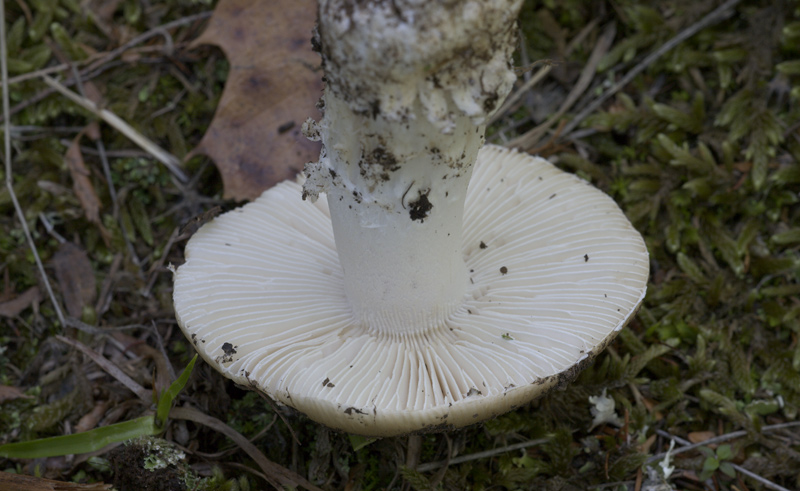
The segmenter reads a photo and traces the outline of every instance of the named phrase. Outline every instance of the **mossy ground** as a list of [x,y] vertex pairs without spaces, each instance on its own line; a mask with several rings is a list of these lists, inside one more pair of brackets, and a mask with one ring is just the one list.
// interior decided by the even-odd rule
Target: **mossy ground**
[[[671,436],[690,441],[745,431],[731,441],[731,455],[688,452],[675,456],[669,485],[677,489],[761,489],[765,486],[739,472],[729,477],[714,460],[732,462],[787,489],[800,489],[800,429],[763,430],[769,425],[798,421],[800,389],[800,3],[751,0],[735,3],[730,12],[659,57],[568,135],[555,124],[535,149],[613,196],[648,242],[652,265],[648,295],[636,319],[576,382],[522,409],[477,426],[443,434],[380,440],[355,450],[350,439],[295,415],[288,418],[297,440],[265,401],[232,385],[203,363],[198,365],[181,399],[251,438],[267,457],[326,489],[638,489],[655,484],[646,463],[667,450]],[[117,1],[111,13],[87,15],[77,0],[5,2],[10,77],[14,188],[58,299],[74,282],[55,278],[52,263],[62,239],[81,245],[96,279],[96,297],[82,306],[81,319],[103,334],[61,326],[44,289],[6,187],[0,190],[0,261],[5,297],[40,286],[40,299],[11,317],[0,317],[0,385],[21,387],[29,397],[0,401],[0,426],[3,442],[62,434],[103,403],[102,424],[138,417],[145,409],[117,382],[53,337],[58,334],[74,337],[104,353],[141,384],[149,388],[159,354],[122,352],[108,336],[123,334],[158,351],[160,342],[178,373],[193,353],[177,326],[171,308],[171,276],[165,265],[182,263],[183,226],[222,202],[219,178],[209,161],[193,157],[185,168],[195,179],[179,186],[168,170],[107,125],[101,125],[114,199],[94,142],[84,137],[83,156],[100,205],[98,222],[88,220],[64,159],[69,144],[94,116],[52,92],[37,74],[21,81],[20,76],[73,60],[84,79],[100,86],[105,107],[181,159],[199,140],[210,121],[226,78],[227,62],[219,50],[186,46],[202,29],[202,20],[185,23],[94,66],[87,60],[159,25],[211,9],[204,1]],[[565,115],[567,121],[659,47],[722,4],[717,1],[527,1],[520,21],[524,38],[519,65],[546,58],[557,62],[551,73],[490,129],[488,140],[503,143],[535,127],[558,108],[577,81],[603,31],[613,23],[617,32],[588,85]],[[187,448],[187,462],[197,475],[215,477],[206,487],[264,489],[266,482],[240,465],[256,467],[222,435],[192,423],[173,421],[164,437]],[[101,457],[92,459],[1,460],[1,469],[75,481],[113,481]],[[422,472],[412,466],[538,439],[547,443]],[[590,398],[606,389],[624,426],[593,425]],[[70,69],[52,74],[68,79]]]

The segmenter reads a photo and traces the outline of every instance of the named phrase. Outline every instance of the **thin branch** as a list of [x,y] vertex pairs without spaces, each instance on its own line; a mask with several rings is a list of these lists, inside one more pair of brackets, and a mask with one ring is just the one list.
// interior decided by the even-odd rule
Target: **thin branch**
[[[744,430],[733,432],[693,444],[691,442],[662,430],[656,430],[656,433],[666,438],[671,439],[682,446],[671,451],[671,456],[701,447],[733,439],[749,434]],[[768,480],[737,464],[729,462],[735,470],[755,480],[767,488],[779,491],[792,491]],[[792,427],[800,426],[800,422],[791,422],[762,427],[761,433]],[[662,453],[648,459],[647,464],[666,456],[666,453]]]
[[[112,179],[109,162],[106,156],[105,149],[102,138],[102,134],[99,134],[95,143],[107,183],[107,186],[112,203],[112,216],[117,222],[124,242],[129,252],[132,261],[139,269],[139,276],[143,277],[141,262],[131,241],[127,230],[119,216],[119,206],[117,193]],[[78,72],[74,64],[71,64],[73,79],[75,80],[80,96],[86,100],[90,100],[86,95],[82,79]]]
[[23,211],[19,203],[13,187],[13,176],[11,146],[11,138],[9,108],[9,97],[5,19],[5,9],[0,7],[0,76],[2,80],[2,99],[4,123],[4,149],[5,171],[5,183],[27,241],[30,248],[51,301],[62,328],[66,325],[64,316],[45,271],[44,267],[31,234]]
[[717,23],[727,18],[733,14],[733,7],[742,0],[728,0],[699,21],[685,29],[654,51],[625,75],[622,79],[596,99],[570,121],[564,129],[564,133],[566,136],[613,95],[629,83],[638,75],[659,58],[702,29]]
[[[192,15],[155,27],[148,31],[134,38],[115,49],[109,52],[91,54],[88,58],[80,62],[81,65],[92,65],[80,75],[85,76],[87,71],[93,66],[101,65],[120,55],[135,46],[151,38],[159,35],[163,36],[166,29],[170,29],[208,18],[213,14],[213,11],[207,11]],[[43,68],[39,70],[19,75],[8,79],[9,86],[27,80],[41,77],[43,75],[48,75],[61,72],[70,69],[70,63],[64,63],[54,66]],[[76,82],[72,81],[69,85]]]
[[[742,437],[747,436],[748,432],[744,430],[737,431],[725,434],[692,444],[692,443],[681,439],[669,433],[662,430],[656,430],[656,433],[666,438],[674,439],[679,443],[685,441],[684,446],[675,449],[670,452],[670,455],[675,455],[689,451],[705,446],[724,442]],[[800,422],[790,422],[780,424],[770,425],[762,427],[760,431],[764,433],[800,426]],[[646,461],[649,463],[662,459],[666,456],[666,452],[662,452],[651,457]]]
[[254,445],[238,432],[220,420],[191,407],[175,407],[170,412],[170,418],[187,420],[207,426],[212,429],[223,434],[232,440],[254,460],[270,480],[270,484],[279,489],[278,485],[301,486],[309,490],[320,491],[322,490],[301,476],[271,461]]
[[736,470],[755,480],[760,483],[764,486],[771,489],[778,491],[792,491],[787,488],[783,487],[768,480],[750,471],[735,463],[731,463],[731,466]]
[[508,446],[475,453],[462,456],[451,459],[423,464],[417,467],[417,471],[422,473],[442,467],[446,465],[453,465],[475,460],[492,457],[496,455],[545,443],[550,440],[546,438],[513,444]]
[[548,60],[544,60],[541,62],[546,64],[541,68],[531,77],[516,91],[507,98],[500,109],[488,119],[487,125],[490,125],[505,115],[517,102],[520,98],[539,82],[545,78],[556,64],[555,62]]
[[174,156],[137,131],[126,122],[107,109],[101,109],[92,101],[77,94],[50,77],[46,75],[42,77],[46,84],[80,106],[98,116],[165,165],[180,182],[184,183],[188,181],[188,177],[180,168],[180,161]]
[[524,134],[517,137],[506,145],[510,147],[519,147],[528,150],[535,146],[547,130],[551,127],[573,106],[589,87],[596,73],[597,67],[612,45],[616,32],[616,25],[611,22],[597,41],[588,60],[577,81],[567,97],[556,112],[544,122]]
[[56,339],[77,349],[92,359],[97,365],[138,396],[147,406],[153,402],[153,392],[144,388],[125,373],[115,364],[79,341],[62,336],[56,334]]
[[114,58],[120,55],[132,47],[148,39],[159,35],[163,36],[166,30],[192,23],[197,20],[201,20],[211,17],[214,11],[207,11],[192,15],[163,24],[152,29],[132,39],[126,43],[108,53],[100,63]]

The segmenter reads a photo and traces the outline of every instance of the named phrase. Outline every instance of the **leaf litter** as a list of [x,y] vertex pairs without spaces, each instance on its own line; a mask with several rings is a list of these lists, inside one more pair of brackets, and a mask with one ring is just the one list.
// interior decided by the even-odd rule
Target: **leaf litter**
[[[732,16],[644,64],[643,54],[656,52],[677,28],[695,23],[722,3],[702,0],[686,10],[631,2],[608,9],[604,2],[568,1],[542,16],[543,7],[529,4],[521,22],[527,61],[556,57],[574,42],[573,66],[586,66],[592,50],[612,21],[618,26],[610,54],[571,110],[580,114],[610,86],[617,95],[572,131],[564,123],[575,117],[568,113],[544,135],[555,160],[613,195],[647,238],[653,261],[651,291],[636,319],[575,383],[529,406],[474,428],[425,437],[414,448],[404,439],[379,440],[355,450],[344,435],[324,433],[301,417],[288,418],[252,445],[274,462],[308,476],[313,466],[314,484],[331,489],[401,486],[397,463],[422,463],[402,475],[419,490],[440,485],[447,489],[481,488],[588,489],[617,480],[628,489],[642,489],[643,459],[663,459],[670,441],[712,435],[731,442],[743,468],[773,481],[769,485],[740,473],[735,480],[718,472],[711,478],[721,486],[797,489],[798,447],[796,421],[800,404],[800,308],[797,297],[797,239],[800,145],[797,73],[781,73],[791,103],[772,104],[766,83],[777,67],[800,60],[800,12],[760,1],[742,3]],[[153,294],[144,298],[128,252],[117,239],[105,244],[79,198],[49,192],[22,179],[17,186],[29,214],[50,213],[60,234],[77,238],[95,262],[99,278],[105,275],[102,311],[83,343],[112,360],[141,387],[151,387],[164,369],[155,353],[135,345],[159,346],[150,325],[154,325],[173,364],[185,364],[191,348],[177,331],[169,304],[169,275],[154,275]],[[101,59],[109,107],[126,109],[160,131],[172,123],[193,144],[204,127],[205,105],[218,94],[221,66],[212,51],[187,51],[181,42],[192,29],[184,27],[169,47],[173,26],[142,50],[103,57],[105,39],[52,13],[47,13]],[[61,332],[50,306],[27,292],[38,287],[16,225],[6,221],[0,239],[0,260],[14,276],[15,286],[3,294],[1,306],[28,295],[34,298],[3,320],[0,382],[34,393],[58,368],[75,361],[75,353],[48,351],[48,340]],[[181,263],[180,252],[159,247],[183,224],[199,225],[219,204],[220,184],[199,171],[196,184],[205,201],[194,200],[189,190],[165,182],[155,186],[119,173],[133,162],[117,156],[110,161],[113,178],[142,204],[151,222],[154,246],[137,236],[133,245],[145,264]],[[284,411],[250,396],[206,369],[187,386],[184,402],[249,439]],[[107,402],[106,422],[138,417],[143,406],[115,381],[84,362],[99,413]],[[117,46],[147,25],[152,30],[168,7],[156,3],[136,17],[120,1],[102,20]],[[48,97],[17,113],[15,124],[86,126],[85,118]],[[521,94],[520,102],[492,128],[488,139],[509,140],[537,127],[530,94]],[[675,470],[664,486],[701,490],[702,455],[694,449],[675,455],[668,465]],[[621,428],[603,424],[589,432],[592,419],[588,398],[606,390],[625,422]],[[184,86],[169,81],[171,59],[202,89],[184,96],[174,119],[157,114]],[[100,222],[108,219],[108,196],[92,155],[80,154],[99,203]],[[241,455],[211,462],[227,475],[264,485]],[[576,85],[581,69],[544,81],[533,92],[567,95]],[[76,422],[77,415],[41,401],[51,433]],[[217,432],[192,430],[187,445],[213,451],[228,444]],[[48,159],[26,160],[33,174],[53,183],[70,184],[70,177],[40,163]],[[137,94],[120,80],[157,80],[147,101],[125,107]],[[53,139],[20,140],[14,143],[29,155],[50,156]],[[43,52],[45,31],[28,40],[24,18],[17,51]],[[6,418],[27,399],[6,400],[0,415],[4,438],[19,437]],[[774,34],[754,49],[759,18],[784,18],[784,30],[764,21]],[[112,479],[86,465],[61,472],[45,465],[50,477],[88,475],[95,479]],[[271,121],[265,128],[288,128],[313,114],[318,91],[304,115]],[[33,76],[16,87],[22,104],[33,99],[41,88]],[[229,133],[260,115],[252,107],[241,120],[233,111],[221,128]],[[45,238],[39,226],[37,245],[51,264],[61,245]],[[272,168],[280,162],[253,151],[247,161]],[[105,136],[110,152],[126,152],[125,139]],[[520,449],[506,443],[521,439],[535,442],[543,435],[552,441]],[[130,328],[132,337],[120,343],[102,332]],[[225,182],[225,197],[244,200],[247,193]],[[448,461],[460,456],[433,476],[424,463]],[[619,75],[641,69],[631,84],[618,84]],[[24,328],[44,324],[33,332],[51,337],[31,340]],[[224,90],[246,94],[247,85],[240,81]],[[192,465],[211,473],[199,451]],[[755,66],[763,77],[736,77]],[[24,17],[19,2],[7,7],[19,19]],[[556,19],[559,29],[543,29],[538,23]],[[753,107],[772,120],[747,118]],[[31,2],[34,19],[48,6]],[[242,67],[229,55],[231,78]],[[34,472],[20,462],[3,462],[24,472]],[[121,54],[125,67],[104,65]],[[238,174],[243,167],[233,159],[228,172]],[[306,47],[309,27],[297,30]],[[732,115],[729,122],[714,119],[727,110]],[[299,443],[292,443],[289,427],[297,431]],[[742,103],[726,105],[738,93]],[[765,64],[764,48],[775,58]],[[313,453],[316,444],[332,451]],[[9,207],[1,191],[0,206]],[[177,436],[179,423],[169,429]]]
[[220,0],[206,29],[193,45],[212,44],[220,47],[230,60],[230,70],[224,91],[213,120],[202,140],[191,154],[206,154],[214,161],[222,177],[225,198],[239,201],[255,199],[266,189],[281,181],[295,178],[307,161],[317,160],[321,144],[305,139],[301,131],[302,122],[317,113],[315,105],[322,92],[322,73],[319,69],[319,56],[310,50],[310,37],[316,16],[316,2],[309,0]]

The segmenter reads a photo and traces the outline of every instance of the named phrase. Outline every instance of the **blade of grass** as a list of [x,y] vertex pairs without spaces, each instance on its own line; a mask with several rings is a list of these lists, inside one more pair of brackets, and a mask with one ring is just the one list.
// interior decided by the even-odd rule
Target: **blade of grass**
[[169,387],[161,396],[158,403],[156,417],[158,422],[165,422],[168,417],[173,402],[175,398],[185,386],[190,376],[198,356],[196,353],[195,355],[179,377]]
[[72,435],[66,435],[4,445],[0,446],[0,457],[11,458],[23,458],[27,459],[85,453],[97,451],[110,444],[124,441],[143,436],[160,434],[165,428],[165,423],[174,399],[185,386],[190,376],[197,358],[196,354],[179,377],[170,386],[162,395],[158,403],[157,417],[150,415]]
[[158,434],[159,430],[152,415],[147,415],[136,419],[98,428],[82,433],[52,437],[23,442],[13,443],[0,446],[0,457],[28,459],[94,452],[110,444],[127,440],[141,436]]

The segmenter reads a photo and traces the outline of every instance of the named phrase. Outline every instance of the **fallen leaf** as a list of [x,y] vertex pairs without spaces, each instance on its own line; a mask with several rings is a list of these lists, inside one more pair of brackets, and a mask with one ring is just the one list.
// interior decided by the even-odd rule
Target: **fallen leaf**
[[52,262],[55,271],[55,275],[63,296],[66,308],[70,316],[77,318],[81,318],[84,306],[91,305],[96,296],[96,281],[93,269],[86,253],[82,248],[70,242],[66,242],[61,244],[57,252],[53,255]]
[[83,415],[73,429],[74,433],[80,433],[94,429],[105,414],[111,404],[108,400],[98,403],[87,413]]
[[70,491],[74,490],[91,491],[98,491],[109,490],[112,486],[109,484],[100,483],[82,484],[57,481],[25,475],[0,472],[0,491],[15,491],[19,490],[34,491]]
[[[87,125],[85,129],[85,133],[91,140],[95,141],[99,139],[101,135],[100,132],[100,127],[98,121],[93,121]],[[99,107],[99,102],[95,100],[91,95],[86,97],[95,102]],[[87,84],[86,87],[94,87],[94,85]],[[94,89],[95,91],[98,89]]]
[[706,441],[716,436],[713,432],[709,431],[696,431],[694,432],[690,432],[687,436],[689,441],[694,444]]
[[34,286],[24,292],[13,299],[0,303],[0,316],[7,317],[15,317],[28,307],[40,301],[40,295],[38,287]]
[[30,399],[34,397],[26,395],[23,391],[16,387],[3,385],[0,385],[0,403],[4,402],[8,400],[12,400],[22,398]]
[[65,155],[65,160],[68,166],[73,182],[73,189],[81,205],[88,220],[99,225],[100,223],[99,211],[101,207],[101,203],[97,195],[89,177],[90,173],[84,162],[79,143],[83,133],[80,133],[72,142]]
[[221,174],[224,186],[224,197],[239,200],[254,199],[270,186],[287,179],[294,179],[306,162],[318,159],[321,144],[309,141],[302,135],[301,125],[309,117],[316,117],[319,113],[315,106],[322,93],[322,72],[318,70],[320,59],[311,49],[310,39],[316,16],[316,3],[312,0],[221,0],[217,6],[205,31],[192,45],[212,44],[220,47],[231,63],[228,79],[212,123],[198,146],[188,155],[205,154],[214,161]]

